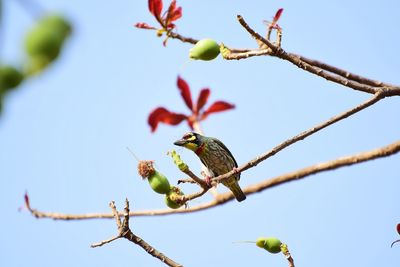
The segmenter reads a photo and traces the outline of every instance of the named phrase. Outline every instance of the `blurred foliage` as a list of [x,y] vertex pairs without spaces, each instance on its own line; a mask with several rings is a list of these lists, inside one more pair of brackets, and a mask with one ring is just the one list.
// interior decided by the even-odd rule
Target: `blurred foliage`
[[[0,114],[2,109],[2,105],[6,94],[20,85],[25,80],[33,75],[39,74],[47,68],[53,62],[58,58],[61,53],[66,40],[67,40],[72,31],[72,25],[63,15],[57,14],[47,14],[42,16],[26,34],[24,41],[24,46],[26,57],[26,61],[21,65],[24,67],[17,67],[4,63],[5,62],[0,63]],[[0,27],[2,27],[1,20],[3,18],[2,13],[2,1],[0,0]]]

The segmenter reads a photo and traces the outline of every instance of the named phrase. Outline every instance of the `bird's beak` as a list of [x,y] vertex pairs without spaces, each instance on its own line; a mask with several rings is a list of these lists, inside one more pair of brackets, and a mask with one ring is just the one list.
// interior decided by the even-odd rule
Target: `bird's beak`
[[184,146],[187,142],[186,140],[182,139],[176,141],[175,140],[174,145],[180,146]]

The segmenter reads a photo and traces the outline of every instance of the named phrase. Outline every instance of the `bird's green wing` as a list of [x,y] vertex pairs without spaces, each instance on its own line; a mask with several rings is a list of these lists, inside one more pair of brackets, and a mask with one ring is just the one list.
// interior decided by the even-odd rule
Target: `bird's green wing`
[[227,152],[233,160],[236,168],[237,166],[238,168],[238,165],[233,155],[227,147],[219,140],[215,138],[210,137],[210,139],[211,139],[215,142],[221,147],[225,150],[227,151]]

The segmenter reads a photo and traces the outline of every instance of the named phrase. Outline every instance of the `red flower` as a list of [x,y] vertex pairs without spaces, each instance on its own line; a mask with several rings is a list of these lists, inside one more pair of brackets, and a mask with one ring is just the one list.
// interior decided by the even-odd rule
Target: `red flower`
[[[174,29],[176,26],[173,22],[182,17],[182,8],[176,6],[176,0],[172,0],[167,10],[161,15],[163,7],[163,3],[162,0],[148,0],[148,5],[150,13],[154,16],[157,21],[161,26],[160,30],[143,22],[136,23],[134,26],[138,28],[146,29],[157,30],[157,35],[161,37],[164,32],[168,32]],[[163,43],[165,47],[167,39],[165,39]]]
[[187,115],[179,113],[174,113],[163,107],[158,107],[151,112],[148,118],[148,124],[150,125],[152,133],[156,130],[159,123],[163,123],[171,125],[177,125],[183,121],[186,120],[190,128],[193,129],[193,124],[202,121],[206,119],[210,114],[227,110],[232,109],[235,107],[234,105],[224,101],[217,101],[210,105],[207,109],[203,110],[204,107],[208,101],[211,91],[207,88],[203,88],[200,92],[196,103],[193,103],[191,95],[190,87],[185,80],[178,76],[177,82],[177,86],[184,101],[186,105],[192,113],[191,115]]

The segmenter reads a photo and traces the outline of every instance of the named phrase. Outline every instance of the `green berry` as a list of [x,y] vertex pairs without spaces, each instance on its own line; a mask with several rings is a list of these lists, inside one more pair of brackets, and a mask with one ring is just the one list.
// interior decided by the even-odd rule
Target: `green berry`
[[42,27],[38,27],[29,32],[26,37],[25,42],[25,47],[27,54],[31,57],[40,56],[44,56],[51,60],[53,60],[59,55],[64,39],[61,34],[60,34],[50,27],[44,26]]
[[20,71],[14,67],[9,65],[2,65],[4,66],[0,66],[0,93],[1,95],[8,90],[16,87],[21,83],[24,78],[24,76],[21,71]]
[[256,244],[258,247],[263,248],[269,252],[272,253],[277,253],[281,252],[281,244],[282,244],[280,240],[274,237],[261,237],[257,239]]
[[207,61],[215,59],[219,54],[220,52],[220,48],[219,44],[215,41],[211,39],[203,39],[199,41],[190,49],[189,56],[192,59],[199,60],[203,60]]
[[30,57],[35,57],[39,56],[48,58],[50,62],[51,61],[57,58],[61,50],[66,37],[70,34],[71,30],[71,26],[69,22],[61,16],[55,15],[49,15],[42,18],[38,23],[31,31],[27,33],[25,40],[25,49],[27,53]]
[[152,189],[156,192],[160,194],[165,194],[169,193],[171,188],[170,184],[168,180],[164,175],[159,172],[155,170],[154,173],[147,178],[150,185]]
[[173,186],[168,194],[166,194],[165,198],[165,202],[167,206],[173,209],[175,209],[179,208],[185,204],[178,201],[179,197],[184,195],[184,193],[177,187],[175,187]]
[[65,38],[71,33],[72,29],[72,27],[70,23],[63,17],[59,15],[49,15],[42,18],[39,23],[40,27],[46,27],[54,29],[54,31],[61,35],[64,39]]

